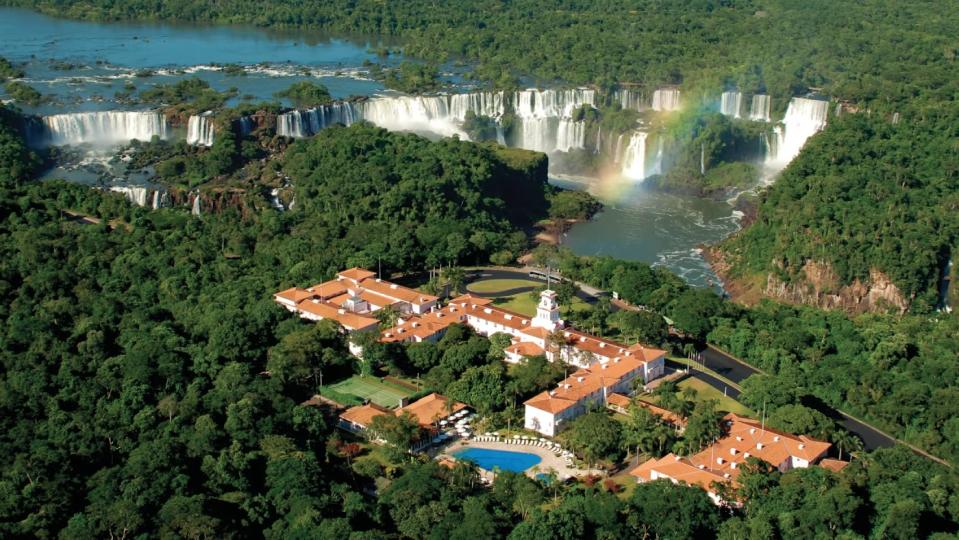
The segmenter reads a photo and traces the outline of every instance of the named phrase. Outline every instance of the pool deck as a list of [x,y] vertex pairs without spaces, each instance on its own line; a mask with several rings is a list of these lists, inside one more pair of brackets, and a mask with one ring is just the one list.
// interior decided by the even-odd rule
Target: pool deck
[[[437,457],[450,457],[454,459],[453,454],[459,450],[469,448],[478,448],[535,454],[541,458],[541,462],[525,471],[526,476],[534,477],[538,474],[554,471],[560,480],[573,477],[604,474],[600,471],[589,469],[580,469],[568,466],[563,457],[555,455],[552,451],[547,448],[499,442],[486,442],[458,440],[445,448]],[[480,469],[482,477],[491,479],[493,473]]]

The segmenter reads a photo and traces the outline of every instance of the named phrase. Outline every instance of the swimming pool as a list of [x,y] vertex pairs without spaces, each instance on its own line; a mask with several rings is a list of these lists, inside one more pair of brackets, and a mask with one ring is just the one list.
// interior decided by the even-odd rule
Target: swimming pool
[[504,471],[522,472],[536,465],[541,462],[541,458],[534,454],[518,452],[479,448],[469,448],[458,451],[453,454],[457,459],[471,461],[481,468],[490,471],[497,469]]

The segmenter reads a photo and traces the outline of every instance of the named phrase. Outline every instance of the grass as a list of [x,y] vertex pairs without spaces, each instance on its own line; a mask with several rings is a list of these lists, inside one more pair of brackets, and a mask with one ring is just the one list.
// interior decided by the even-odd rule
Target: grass
[[361,399],[367,399],[381,406],[388,407],[397,407],[401,399],[415,393],[398,385],[382,382],[379,378],[356,375],[327,387],[335,393],[355,396]]
[[[532,298],[529,292],[524,292],[515,295],[495,298],[493,302],[496,306],[522,314],[531,317],[535,316],[538,298]],[[588,308],[590,306],[580,298],[576,297],[573,301],[572,308],[574,311]],[[561,310],[564,316],[568,314],[569,310],[564,307]]]
[[536,281],[517,279],[490,279],[484,280],[476,281],[467,285],[467,289],[472,292],[487,294],[494,294],[500,291],[505,291],[518,288],[535,287],[542,285],[542,283]]
[[755,412],[730,397],[726,396],[719,390],[698,379],[692,378],[688,378],[677,384],[679,392],[688,387],[692,387],[697,391],[696,398],[696,402],[714,399],[719,402],[718,409],[723,411],[730,412],[741,415],[754,416]]

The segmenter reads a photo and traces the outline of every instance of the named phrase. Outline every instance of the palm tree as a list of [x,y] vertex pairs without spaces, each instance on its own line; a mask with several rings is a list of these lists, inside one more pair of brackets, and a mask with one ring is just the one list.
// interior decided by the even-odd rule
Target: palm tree
[[446,281],[447,291],[447,296],[453,296],[462,290],[465,280],[465,271],[460,267],[449,266],[449,267],[442,269],[442,278]]
[[839,451],[839,460],[842,460],[843,450],[851,454],[857,453],[863,450],[863,443],[861,439],[845,429],[838,429],[832,433],[831,440],[837,447]]
[[562,358],[562,349],[567,346],[568,342],[563,330],[559,329],[549,333],[546,339],[546,343],[548,351],[553,354],[552,360],[555,361]]

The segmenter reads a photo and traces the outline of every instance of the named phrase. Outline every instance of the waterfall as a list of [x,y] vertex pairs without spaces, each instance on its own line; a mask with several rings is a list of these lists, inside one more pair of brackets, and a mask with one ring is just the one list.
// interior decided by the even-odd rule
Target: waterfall
[[148,189],[144,187],[112,186],[110,186],[109,191],[122,194],[133,203],[144,208],[147,205]]
[[255,127],[255,123],[254,119],[250,116],[243,116],[236,120],[237,133],[242,137],[249,135]]
[[559,121],[558,130],[557,128],[556,150],[562,152],[567,152],[572,149],[585,147],[585,141],[586,129],[585,122],[576,122],[564,119]]
[[197,146],[204,146],[208,147],[213,146],[214,128],[212,112],[207,112],[200,115],[193,115],[189,117],[188,124],[187,144]]
[[356,109],[352,103],[343,102],[318,107],[313,109],[292,111],[278,115],[277,120],[277,135],[299,138],[312,136],[324,128],[337,124],[350,125],[359,120]]
[[741,118],[742,109],[743,95],[738,91],[727,91],[722,93],[721,98],[721,104],[720,111],[723,115],[735,118]]
[[646,172],[647,176],[657,175],[662,174],[665,149],[665,138],[661,136],[657,138],[657,151],[654,160],[653,166]]
[[645,101],[642,93],[634,90],[626,89],[619,89],[614,94],[614,99],[617,99],[622,109],[641,111],[645,111],[648,107]]
[[755,121],[770,122],[770,112],[771,100],[768,95],[758,94],[753,96],[752,95],[752,100],[749,119]]
[[652,103],[652,109],[655,111],[674,111],[680,109],[680,89],[657,89],[654,93]]
[[148,141],[155,136],[166,139],[168,130],[166,119],[158,112],[102,111],[92,112],[60,114],[43,117],[41,133],[32,135],[40,139],[30,142],[36,146],[48,146],[74,145],[86,143],[111,144],[126,143],[132,140]]
[[[499,120],[508,112],[514,113],[516,118],[516,133],[512,138],[515,145],[521,148],[545,152],[562,151],[585,147],[586,123],[573,121],[574,112],[583,105],[595,106],[596,94],[592,89],[578,88],[561,90],[524,90],[509,94],[502,92],[484,92],[431,96],[401,96],[379,97],[356,103],[338,103],[307,110],[298,110],[280,114],[277,119],[277,131],[279,135],[299,138],[313,135],[324,128],[337,123],[347,125],[364,120],[390,130],[426,132],[446,136],[458,135],[466,138],[461,126],[469,112]],[[497,141],[505,145],[505,135],[500,124],[497,130]]]
[[623,156],[621,160],[622,166],[622,175],[626,178],[635,181],[641,181],[646,178],[646,145],[648,133],[641,131],[635,131],[631,135]]
[[201,214],[200,197],[200,193],[196,193],[193,200],[192,205],[191,214],[195,216],[200,216]]
[[770,152],[767,156],[767,165],[776,170],[784,168],[792,159],[796,157],[807,140],[825,127],[829,104],[827,101],[803,98],[793,98],[790,102],[781,126],[776,126],[773,131],[774,135]]
[[622,163],[623,159],[622,151],[622,142],[625,135],[621,134],[617,137],[614,152],[614,159],[615,163]]
[[595,91],[590,89],[578,88],[577,89],[555,90],[545,90],[541,91],[533,89],[515,92],[513,104],[515,114],[521,118],[572,118],[574,111],[584,105],[595,106]]
[[705,148],[704,143],[701,143],[701,150],[700,163],[701,175],[705,175]]
[[[463,121],[452,116],[450,110],[449,96],[404,96],[375,98],[360,104],[361,118],[384,128],[395,131],[407,131],[435,133],[444,136],[465,135],[455,120]],[[460,108],[465,118],[466,108]],[[462,106],[463,99],[457,102]]]
[[472,112],[478,116],[484,116],[496,119],[501,118],[506,109],[505,92],[476,92],[478,93],[454,94],[449,97],[449,101],[448,110],[451,117],[461,122],[465,119],[467,112]]
[[286,209],[282,203],[279,198],[280,188],[273,188],[270,193],[270,197],[271,205],[275,208],[280,211],[284,211]]

